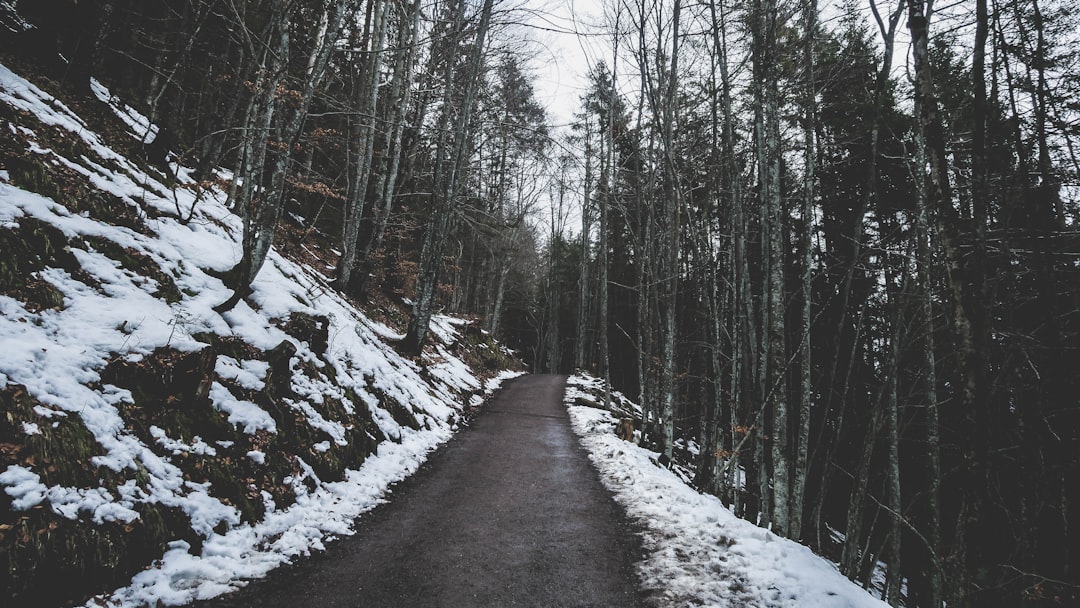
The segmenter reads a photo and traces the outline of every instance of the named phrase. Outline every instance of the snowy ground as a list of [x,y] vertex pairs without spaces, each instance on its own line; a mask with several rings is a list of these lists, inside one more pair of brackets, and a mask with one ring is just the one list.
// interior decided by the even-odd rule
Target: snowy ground
[[807,548],[734,516],[716,497],[699,493],[673,473],[654,464],[660,455],[618,438],[613,431],[618,419],[604,410],[574,404],[578,396],[596,395],[600,383],[593,378],[573,377],[568,384],[567,399],[571,420],[607,488],[642,530],[647,557],[636,566],[643,585],[661,607],[706,606],[718,608],[883,608],[887,605],[844,577],[834,564],[814,554]]
[[[97,524],[136,521],[140,504],[164,505],[182,510],[204,542],[198,551],[185,541],[174,541],[162,558],[135,576],[129,585],[88,602],[87,606],[131,607],[181,604],[218,595],[295,557],[322,548],[328,538],[350,534],[356,517],[385,500],[390,485],[414,472],[433,449],[451,437],[461,417],[464,396],[491,392],[508,373],[484,385],[445,345],[456,337],[460,321],[442,316],[435,319],[436,351],[427,369],[398,355],[386,342],[394,332],[363,315],[325,286],[325,278],[273,252],[255,282],[253,295],[222,316],[211,309],[231,294],[211,272],[229,270],[239,259],[240,220],[226,209],[220,192],[197,202],[192,189],[171,189],[105,144],[72,109],[0,64],[0,102],[31,114],[48,127],[62,129],[94,154],[72,158],[43,146],[34,130],[22,125],[0,125],[45,162],[70,168],[133,209],[143,221],[143,231],[107,224],[11,185],[11,176],[0,170],[0,228],[15,229],[23,222],[40,221],[81,242],[109,242],[153,260],[176,283],[180,299],[171,303],[157,295],[162,285],[122,266],[93,246],[69,249],[90,280],[58,268],[46,268],[35,276],[63,294],[63,308],[38,310],[0,294],[0,386],[22,385],[39,403],[36,419],[21,424],[26,437],[73,418],[81,421],[105,451],[92,464],[125,475],[146,474],[149,479],[112,488],[48,486],[32,465],[12,464],[0,472],[0,486],[16,512],[45,507],[70,520]],[[323,370],[315,375],[296,373],[290,391],[303,397],[287,404],[328,439],[310,448],[320,453],[346,441],[347,424],[322,407],[325,398],[337,398],[349,408],[366,407],[386,439],[358,469],[349,471],[343,481],[324,483],[298,453],[295,457],[300,473],[284,480],[298,496],[295,505],[276,505],[265,491],[266,518],[256,523],[243,523],[236,508],[217,498],[209,485],[187,481],[176,459],[189,454],[213,455],[229,449],[232,442],[170,437],[162,428],[151,428],[156,446],[136,436],[121,416],[121,405],[133,403],[131,392],[101,382],[100,372],[117,357],[136,362],[163,345],[189,353],[207,346],[193,337],[203,332],[236,338],[265,351],[287,340],[297,348],[289,367],[296,372],[303,364]],[[265,361],[241,361],[221,355],[209,398],[237,429],[249,435],[277,433],[273,416],[256,404],[239,397],[226,384],[259,391],[268,373]],[[322,355],[280,329],[280,321],[295,312],[329,317],[329,346]],[[92,89],[141,142],[153,139],[157,129],[95,81]],[[401,425],[380,405],[380,398],[394,400],[418,419],[420,431]],[[253,448],[245,455],[260,466],[270,456]],[[174,220],[178,209],[186,214],[194,207],[192,222]],[[181,182],[190,181],[185,167],[174,167]],[[344,390],[351,390],[359,399],[345,399]]]

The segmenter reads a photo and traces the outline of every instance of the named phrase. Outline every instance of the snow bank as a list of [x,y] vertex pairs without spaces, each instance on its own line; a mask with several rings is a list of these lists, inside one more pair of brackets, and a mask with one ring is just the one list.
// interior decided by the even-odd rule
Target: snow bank
[[716,497],[698,493],[672,472],[655,464],[660,455],[617,438],[613,431],[617,419],[605,410],[574,404],[579,397],[596,393],[597,380],[580,376],[571,378],[566,396],[572,424],[606,486],[635,522],[641,525],[647,557],[637,565],[637,573],[656,606],[706,606],[718,608],[887,608],[887,604],[873,597],[840,574],[836,566],[797,543],[778,536],[732,514]]

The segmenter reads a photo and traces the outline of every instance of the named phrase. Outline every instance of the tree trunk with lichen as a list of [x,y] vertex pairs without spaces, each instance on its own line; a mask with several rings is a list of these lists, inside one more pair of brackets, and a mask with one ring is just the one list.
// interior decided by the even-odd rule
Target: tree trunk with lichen
[[[446,159],[442,156],[447,150],[451,115],[455,104],[452,96],[453,62],[448,62],[448,74],[446,91],[440,124],[439,144],[437,152],[433,198],[433,214],[423,241],[416,281],[416,291],[412,314],[401,346],[405,352],[418,355],[422,350],[430,324],[440,277],[444,249],[456,209],[466,149],[471,139],[471,124],[474,102],[481,79],[481,69],[487,34],[493,7],[493,0],[485,0],[476,31],[466,79],[465,90],[453,132],[452,146]],[[461,33],[464,20],[464,3],[461,4],[457,18],[459,26],[454,30]]]

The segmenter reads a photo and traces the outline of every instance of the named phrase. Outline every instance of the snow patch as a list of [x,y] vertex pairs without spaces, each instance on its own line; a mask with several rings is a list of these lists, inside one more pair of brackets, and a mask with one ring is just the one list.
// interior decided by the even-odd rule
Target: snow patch
[[887,608],[887,604],[875,598],[843,576],[834,564],[812,553],[807,547],[776,535],[732,514],[717,497],[698,493],[673,472],[655,464],[660,455],[619,438],[613,432],[618,419],[606,410],[575,405],[575,399],[597,389],[596,380],[574,376],[569,382],[566,400],[573,426],[603,482],[632,519],[641,526],[646,557],[635,566],[645,589],[653,594],[658,604],[666,606],[708,606],[716,608],[795,608],[807,606],[818,608]]
[[4,490],[12,499],[12,508],[17,511],[28,510],[44,501],[48,488],[41,483],[39,476],[28,469],[18,465],[10,465],[0,476],[0,484],[4,485]]
[[277,431],[276,423],[271,415],[257,405],[249,401],[238,399],[225,387],[219,383],[214,382],[209,393],[211,400],[215,407],[228,415],[228,421],[235,426],[243,429],[244,433],[251,435],[262,429],[272,433]]
[[159,129],[148,118],[113,96],[105,86],[95,79],[91,77],[90,82],[92,93],[101,101],[107,104],[116,116],[129,126],[130,130],[129,134],[145,144],[150,144],[156,139]]
[[222,355],[218,357],[215,367],[215,371],[221,378],[235,381],[240,387],[251,390],[260,391],[266,387],[264,381],[270,365],[266,362],[252,360],[238,361],[234,358]]

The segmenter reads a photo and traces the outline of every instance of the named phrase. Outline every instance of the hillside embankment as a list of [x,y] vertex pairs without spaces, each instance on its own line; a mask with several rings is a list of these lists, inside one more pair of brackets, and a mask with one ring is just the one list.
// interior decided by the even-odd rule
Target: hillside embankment
[[422,357],[404,357],[393,348],[407,317],[402,299],[386,293],[363,309],[328,287],[329,241],[292,218],[247,298],[223,314],[214,309],[231,295],[220,278],[240,257],[241,221],[227,206],[226,172],[198,183],[177,159],[158,167],[142,154],[154,125],[94,80],[85,92],[31,77],[32,67],[0,67],[0,603],[9,606],[173,604],[211,596],[351,531],[352,519],[379,503],[388,486],[416,469],[429,452],[452,436],[503,370],[520,368],[514,356],[468,320],[436,317],[431,345]]

